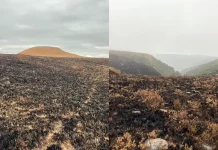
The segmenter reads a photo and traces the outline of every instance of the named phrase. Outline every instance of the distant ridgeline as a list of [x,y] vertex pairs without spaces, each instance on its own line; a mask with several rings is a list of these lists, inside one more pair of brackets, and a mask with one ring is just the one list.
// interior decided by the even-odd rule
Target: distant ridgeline
[[201,65],[186,69],[185,73],[184,73],[185,75],[198,76],[214,75],[218,75],[218,59],[215,60],[205,64]]
[[120,51],[110,50],[109,53],[109,65],[121,71],[122,73],[133,74],[149,75],[154,76],[169,76],[179,74],[175,72],[173,68],[162,62],[151,55],[149,54],[132,52],[124,51]]

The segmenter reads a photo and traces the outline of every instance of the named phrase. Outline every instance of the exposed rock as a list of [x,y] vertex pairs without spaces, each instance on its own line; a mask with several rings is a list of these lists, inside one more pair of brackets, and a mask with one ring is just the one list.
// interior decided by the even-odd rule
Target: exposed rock
[[167,113],[167,110],[165,109],[160,109],[160,111]]
[[191,92],[186,92],[186,94],[191,94]]
[[146,140],[145,144],[148,146],[148,150],[167,150],[168,149],[168,145],[167,141],[160,138],[155,138],[157,139],[150,139]]
[[132,111],[133,114],[141,114],[141,111]]
[[203,146],[204,150],[213,150],[213,147],[210,146],[206,144],[201,145]]
[[122,104],[118,104],[119,109],[120,108],[124,108],[124,105]]

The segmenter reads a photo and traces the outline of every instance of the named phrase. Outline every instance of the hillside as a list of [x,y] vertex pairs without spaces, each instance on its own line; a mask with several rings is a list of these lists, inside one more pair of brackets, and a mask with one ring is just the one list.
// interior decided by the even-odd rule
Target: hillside
[[43,46],[36,46],[38,47],[33,47],[23,51],[18,54],[33,56],[39,56],[54,57],[61,57],[74,58],[78,58],[82,56],[80,56],[75,54],[69,53],[64,51],[59,48],[55,47]]
[[113,67],[119,70],[123,73],[132,74],[151,75],[156,76],[161,76],[161,74],[156,70],[154,68],[147,65],[130,59],[120,56],[116,55],[112,53],[111,52],[109,62],[109,66]]
[[0,144],[1,150],[17,149],[28,150],[32,149],[49,150],[60,150],[107,149],[109,144],[108,133],[108,121],[107,117],[109,113],[108,107],[109,103],[108,88],[109,84],[108,69],[108,59],[98,58],[83,58],[79,59],[71,58],[62,58],[40,57],[13,55],[0,55]]
[[184,74],[189,75],[199,76],[204,75],[217,75],[218,73],[218,59],[213,61],[212,61],[208,63],[194,67],[195,68],[191,68]]
[[[122,74],[118,75],[110,74],[109,85],[109,92],[110,102],[109,106],[110,110],[109,120],[110,124],[109,129],[110,149],[117,150],[125,149],[132,150],[145,150],[147,146],[145,141],[160,138],[164,140],[168,143],[168,150],[218,150],[218,137],[217,133],[218,129],[218,96],[217,92],[218,88],[216,82],[218,77],[214,76],[196,77],[160,77],[142,76]],[[155,148],[159,150],[163,148]]]
[[153,68],[159,72],[160,74],[164,76],[175,75],[175,72],[173,68],[164,63],[159,60],[156,59],[156,58],[149,54],[143,53],[132,52],[124,51],[118,51],[110,50],[109,52],[110,56],[111,54],[115,54],[115,55],[127,58],[131,60],[147,66],[149,66]]
[[187,68],[179,72],[182,74],[183,75],[184,75],[188,72],[198,67],[199,66],[195,66],[193,67]]
[[155,57],[167,64],[173,67],[175,70],[180,72],[184,72],[184,69],[190,68],[196,66],[201,65],[203,64],[214,60],[217,59],[216,57],[200,55],[190,55],[174,54],[156,54]]

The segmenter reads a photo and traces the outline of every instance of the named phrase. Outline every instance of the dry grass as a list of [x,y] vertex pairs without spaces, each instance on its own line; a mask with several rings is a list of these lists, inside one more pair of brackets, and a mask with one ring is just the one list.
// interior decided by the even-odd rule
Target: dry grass
[[131,134],[129,134],[128,132],[126,133],[122,136],[117,138],[115,143],[114,144],[112,149],[115,150],[131,150],[136,148],[136,145],[134,140],[132,140]]
[[109,67],[109,71],[110,75],[111,73],[116,75],[120,75],[121,74],[120,70],[118,70],[112,67]]
[[[149,138],[161,138],[167,140],[169,146],[169,150],[175,150],[179,149],[184,150],[197,150],[203,149],[204,145],[209,145],[215,149],[218,148],[218,125],[217,90],[216,90],[218,78],[216,76],[204,77],[156,77],[129,75],[124,75],[122,74],[118,76],[110,76],[110,111],[112,112],[110,116],[110,136],[111,142],[110,146],[113,147],[115,142],[118,146],[120,144],[116,142],[121,134],[129,133],[128,137],[132,137],[128,141],[130,146],[134,140],[135,147],[131,148],[135,150],[146,149],[146,145],[142,144]],[[123,139],[120,145],[125,145]],[[159,131],[158,133],[154,131]]]
[[143,90],[138,90],[135,94],[136,96],[140,96],[142,100],[142,102],[146,104],[149,108],[156,109],[160,108],[163,104],[163,100],[161,96],[155,91],[151,90],[153,91]]
[[38,47],[34,47],[23,51],[18,54],[21,55],[36,56],[56,57],[75,58],[81,58],[81,56],[75,54],[69,53],[64,51],[59,48],[55,47],[43,46],[36,46]]
[[108,115],[108,59],[100,59],[83,58],[79,59],[68,58],[34,57],[27,56],[23,57],[18,57],[14,55],[0,55],[0,68],[3,72],[0,73],[0,143],[0,149],[43,149],[59,147],[64,150],[81,149],[104,149],[108,147],[107,131],[108,125],[106,116]]

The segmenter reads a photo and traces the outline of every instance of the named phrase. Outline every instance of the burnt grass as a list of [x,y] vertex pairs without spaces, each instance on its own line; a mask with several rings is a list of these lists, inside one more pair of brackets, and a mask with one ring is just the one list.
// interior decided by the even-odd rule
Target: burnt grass
[[[186,149],[191,148],[195,150],[199,150],[203,149],[203,144],[208,145],[218,150],[218,91],[217,84],[218,78],[217,76],[193,77],[157,77],[141,76],[122,74],[114,74],[110,71],[109,88],[109,93],[110,99],[109,108],[110,112],[109,117],[109,127],[110,149],[129,149],[140,149],[140,143],[142,143],[149,138],[161,138],[166,140],[169,144],[169,150]],[[143,91],[145,93],[150,93],[149,97],[143,97],[142,93],[140,97],[139,91]],[[128,139],[123,135],[128,132],[131,136]],[[152,102],[149,106],[149,98]],[[159,98],[161,104],[157,103]],[[151,133],[155,133],[152,137]],[[119,144],[119,148],[115,147]],[[117,139],[122,138],[122,141]]]
[[109,97],[108,84],[109,84],[108,69],[108,59],[99,58],[60,58],[38,57],[34,57],[18,55],[0,55],[0,145],[1,149],[72,149],[80,150],[91,149],[108,149],[109,144],[108,131]]

